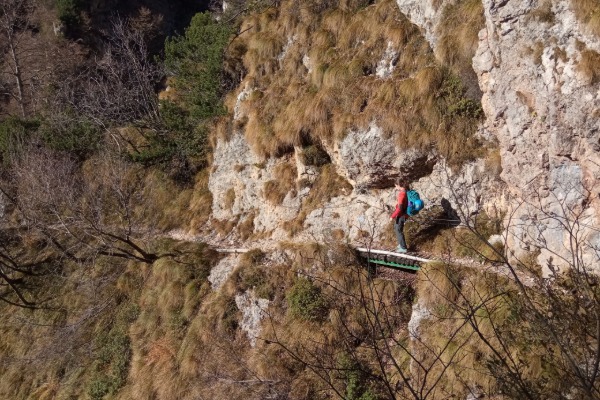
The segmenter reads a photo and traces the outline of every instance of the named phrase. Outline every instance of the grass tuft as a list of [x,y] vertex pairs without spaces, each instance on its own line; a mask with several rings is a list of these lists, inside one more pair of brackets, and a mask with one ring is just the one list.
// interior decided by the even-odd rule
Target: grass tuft
[[297,174],[297,170],[294,161],[288,161],[275,165],[273,173],[275,179],[265,182],[263,189],[263,197],[273,205],[280,205],[286,196],[291,190],[294,197],[295,195],[296,182]]
[[[419,30],[401,13],[393,0],[384,0],[365,7],[351,2],[335,7],[292,6],[286,2],[281,3],[281,13],[290,13],[290,18],[269,20],[256,32],[251,30],[233,41],[245,43],[242,47],[257,49],[260,42],[277,32],[290,43],[285,56],[276,66],[267,67],[276,51],[251,51],[252,55],[245,58],[247,73],[245,80],[258,88],[247,101],[250,112],[244,128],[245,136],[256,152],[264,157],[286,153],[294,146],[304,146],[308,143],[322,143],[342,139],[349,131],[366,128],[375,120],[388,136],[394,137],[405,147],[417,147],[427,151],[435,149],[458,165],[477,156],[480,145],[473,137],[481,115],[476,94],[477,90],[470,62],[477,39],[477,32],[483,22],[481,1],[469,0],[447,8],[447,63],[457,70],[454,75],[468,78],[463,85],[465,90],[449,114],[445,108],[455,100],[445,98],[444,83],[449,74],[440,66]],[[377,60],[383,57],[388,45],[397,53],[394,72],[388,79],[380,79],[375,76]],[[281,202],[281,192],[271,200],[275,203]],[[462,70],[467,60],[471,76]],[[456,21],[460,22],[458,35],[454,31]],[[282,48],[280,43],[265,48]]]
[[287,300],[291,316],[301,318],[310,321],[322,321],[326,317],[327,305],[324,297],[322,296],[321,289],[312,282],[306,278],[302,277],[297,279],[286,295]]
[[223,204],[224,208],[228,210],[232,210],[233,204],[234,206],[236,196],[234,188],[229,188],[225,193],[223,200]]
[[572,6],[577,18],[586,25],[590,32],[597,36],[600,36],[600,3],[596,0],[571,0]]
[[304,222],[309,213],[319,208],[333,198],[339,195],[349,195],[353,189],[351,185],[344,178],[337,174],[332,164],[328,164],[321,167],[319,175],[311,187],[311,189],[307,196],[303,201],[299,215],[293,220],[284,223],[284,227],[293,235],[302,230]]
[[594,85],[600,82],[600,54],[593,50],[589,49],[584,49],[581,54],[581,58],[577,66],[578,71],[583,75],[590,85]]
[[555,20],[555,15],[552,9],[552,0],[539,0],[537,7],[530,12],[529,17],[530,17],[538,21],[550,24],[553,24]]
[[484,26],[485,19],[483,12],[483,6],[481,0],[464,0],[446,6],[443,11],[442,15],[438,28],[439,41],[437,49],[438,55],[445,64],[458,68],[458,71],[472,70],[471,61],[477,48],[478,42],[478,33]]

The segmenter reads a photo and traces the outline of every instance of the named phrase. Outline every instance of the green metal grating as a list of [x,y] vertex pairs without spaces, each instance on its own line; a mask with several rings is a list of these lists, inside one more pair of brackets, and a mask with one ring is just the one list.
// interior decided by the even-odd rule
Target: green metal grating
[[368,259],[368,262],[372,263],[386,266],[401,269],[409,269],[415,271],[416,271],[420,270],[420,266],[401,264],[393,262],[385,261],[374,259]]

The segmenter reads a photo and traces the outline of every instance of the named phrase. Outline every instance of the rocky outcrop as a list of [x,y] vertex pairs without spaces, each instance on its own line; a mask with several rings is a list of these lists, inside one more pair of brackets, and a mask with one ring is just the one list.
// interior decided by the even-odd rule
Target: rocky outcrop
[[300,197],[292,191],[285,196],[280,204],[276,205],[266,201],[265,185],[269,182],[275,180],[274,170],[277,165],[290,161],[286,158],[263,160],[254,153],[241,133],[236,133],[230,140],[219,140],[215,150],[213,168],[209,181],[209,188],[213,195],[212,217],[218,220],[236,220],[241,221],[251,216],[253,217],[253,232],[268,232],[277,231],[276,236],[282,238],[288,235],[282,231],[281,223],[292,219],[297,215],[300,204]]
[[[598,224],[600,164],[600,98],[598,80],[586,64],[590,55],[600,51],[600,40],[586,32],[573,13],[570,1],[507,1],[483,0],[485,24],[479,35],[479,46],[473,62],[483,94],[482,103],[485,114],[484,133],[497,137],[500,149],[503,182],[507,185],[512,201],[504,204],[508,217],[505,224],[510,233],[509,246],[519,256],[525,251],[541,251],[538,261],[549,272],[551,268],[568,266],[572,249],[569,242],[574,237],[569,222],[578,219],[581,224],[575,237],[589,265],[594,258],[592,249],[600,244],[600,235],[592,227]],[[398,0],[398,6],[414,23],[420,26],[434,49],[437,41],[435,30],[446,2]]]
[[425,37],[435,51],[438,38],[435,31],[441,17],[441,11],[445,5],[450,2],[447,0],[397,0],[398,6],[402,13],[408,17],[414,24],[420,27]]
[[501,176],[517,199],[510,207],[519,207],[506,223],[511,232],[513,250],[542,250],[538,261],[541,265],[561,267],[569,264],[571,249],[568,242],[574,238],[568,222],[578,218],[583,225],[575,235],[584,252],[589,254],[590,246],[600,245],[600,236],[593,230],[584,227],[597,225],[600,170],[600,119],[592,116],[600,114],[600,86],[590,78],[582,67],[586,50],[600,51],[600,39],[584,34],[584,28],[577,21],[568,1],[554,1],[549,9],[542,10],[543,2],[499,2],[484,0],[486,27],[480,33],[479,47],[473,62],[483,93],[482,103],[486,116],[486,128],[495,134],[500,144],[503,171]]
[[261,320],[265,317],[270,301],[266,299],[257,298],[253,290],[249,290],[244,293],[235,296],[236,307],[242,312],[242,319],[240,323],[240,329],[246,332],[249,341],[251,346],[254,347],[261,331]]
[[395,179],[400,177],[410,182],[430,174],[437,160],[433,154],[412,149],[399,148],[393,139],[385,137],[381,128],[373,123],[365,130],[351,130],[340,143],[334,143],[333,148],[329,150],[330,155],[341,173],[359,190],[367,188],[391,188]]
[[[550,268],[565,266],[556,260],[569,259],[568,241],[573,235],[566,221],[576,218],[582,223],[576,237],[587,255],[593,246],[600,246],[600,234],[586,227],[596,226],[600,207],[600,99],[597,75],[589,64],[589,56],[600,52],[600,41],[579,24],[567,0],[523,2],[484,0],[485,26],[479,34],[479,44],[473,63],[483,95],[482,104],[486,117],[480,131],[481,137],[497,139],[502,182],[497,181],[487,159],[466,164],[459,172],[446,167],[443,161],[431,154],[399,148],[393,139],[386,137],[375,121],[365,130],[353,129],[338,141],[323,144],[337,172],[352,184],[352,190],[307,213],[300,235],[315,239],[332,237],[332,231],[355,242],[365,235],[378,236],[386,229],[387,207],[395,203],[391,187],[396,176],[404,178],[420,191],[427,204],[447,204],[451,208],[461,208],[465,217],[482,209],[492,213],[506,212],[505,224],[510,233],[508,244],[516,254],[541,251],[538,262]],[[282,224],[297,217],[311,188],[296,184],[279,202],[267,202],[269,183],[277,180],[276,171],[282,163],[293,163],[297,171],[296,183],[301,181],[314,182],[320,169],[303,164],[302,148],[296,148],[293,155],[263,160],[253,153],[242,132],[237,132],[228,140],[218,141],[209,187],[213,194],[213,217],[217,220],[241,220],[251,214],[253,233],[268,233],[271,240],[285,240],[289,236]],[[434,49],[438,40],[436,30],[448,1],[397,0],[398,8],[417,24]],[[377,76],[384,80],[393,68],[394,49],[389,47],[377,64]],[[233,118],[240,121],[247,113],[244,103],[253,91],[249,86],[240,89]]]
[[217,290],[221,288],[239,264],[240,260],[240,255],[235,254],[233,255],[229,255],[220,260],[210,271],[208,278],[208,282],[209,281],[213,290]]

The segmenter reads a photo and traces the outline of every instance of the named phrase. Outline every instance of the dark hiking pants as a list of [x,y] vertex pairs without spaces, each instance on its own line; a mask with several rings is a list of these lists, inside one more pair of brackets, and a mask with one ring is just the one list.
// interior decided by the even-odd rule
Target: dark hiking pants
[[406,244],[403,231],[405,222],[405,218],[404,216],[402,217],[396,218],[394,224],[394,229],[397,239],[398,245],[403,248],[406,249]]

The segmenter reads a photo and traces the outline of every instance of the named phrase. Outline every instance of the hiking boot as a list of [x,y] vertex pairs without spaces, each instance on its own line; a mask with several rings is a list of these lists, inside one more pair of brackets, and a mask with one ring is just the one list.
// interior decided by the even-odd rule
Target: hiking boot
[[400,253],[407,253],[407,249],[400,246],[398,246],[395,250],[395,252]]

